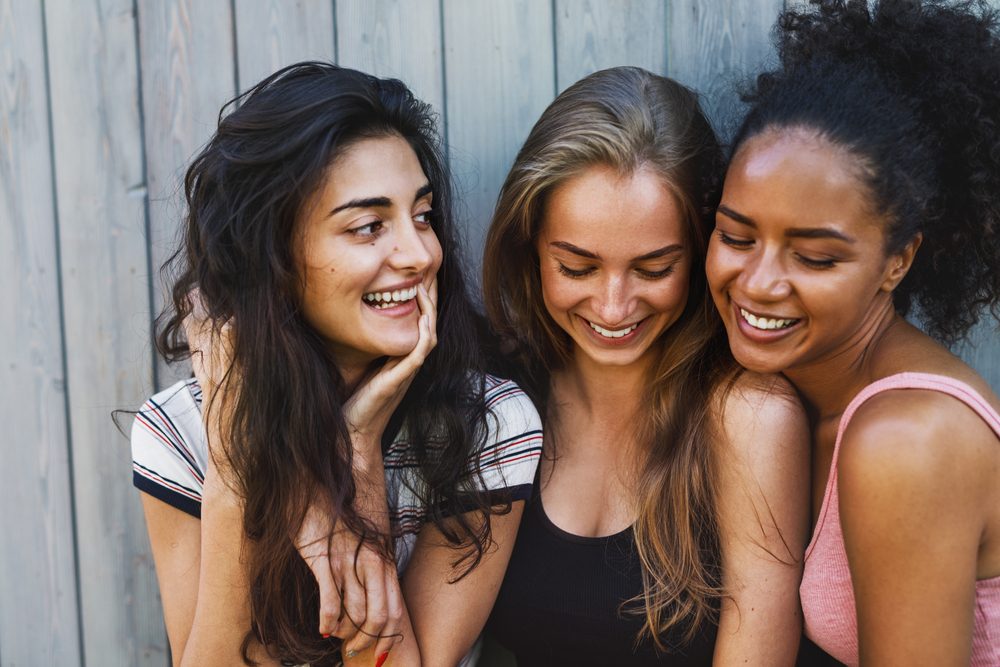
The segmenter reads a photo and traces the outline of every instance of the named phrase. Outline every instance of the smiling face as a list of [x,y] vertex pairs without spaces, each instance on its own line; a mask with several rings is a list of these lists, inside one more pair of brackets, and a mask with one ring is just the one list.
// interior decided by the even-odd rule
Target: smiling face
[[853,359],[852,346],[861,350],[887,312],[891,312],[891,292],[909,267],[909,259],[885,253],[884,219],[873,212],[867,191],[857,176],[858,158],[805,128],[769,130],[746,141],[730,164],[709,250],[706,268],[713,298],[722,316],[734,356],[744,367],[763,372],[784,372],[834,359]]
[[328,171],[326,178],[300,225],[299,255],[304,286],[301,296],[303,317],[326,339],[342,372],[351,372],[382,356],[402,356],[411,351],[417,343],[419,310],[415,296],[418,284],[430,285],[442,261],[442,250],[431,224],[433,192],[413,150],[407,142],[398,136],[359,140],[342,153]]
[[644,167],[625,177],[610,167],[594,166],[556,187],[546,200],[537,245],[543,301],[550,316],[572,339],[574,356],[603,365],[625,366],[649,361],[652,345],[683,311],[687,300],[690,265],[681,210],[671,193],[658,176]]

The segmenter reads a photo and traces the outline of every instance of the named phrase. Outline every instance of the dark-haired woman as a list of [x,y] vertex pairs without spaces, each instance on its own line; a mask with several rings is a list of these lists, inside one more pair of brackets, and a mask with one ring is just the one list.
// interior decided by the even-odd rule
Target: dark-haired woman
[[[996,309],[1000,295],[1000,47],[996,14],[978,3],[883,0],[879,3],[826,1],[810,11],[788,11],[779,22],[780,67],[759,77],[750,112],[736,138],[707,263],[709,281],[736,359],[746,368],[787,376],[806,402],[813,433],[813,528],[801,589],[806,634],[831,655],[848,665],[998,665],[1000,654],[1000,401],[985,381],[942,345],[961,339],[986,305]],[[903,319],[914,306],[927,334]]]
[[802,631],[797,590],[807,529],[808,442],[805,418],[795,396],[781,379],[738,372],[707,290],[703,264],[721,175],[719,146],[692,90],[635,67],[598,71],[565,90],[542,114],[518,155],[501,192],[487,242],[484,265],[486,305],[494,325],[511,340],[522,383],[544,408],[546,439],[536,492],[525,511],[514,552],[490,621],[492,635],[515,654],[518,665],[792,665]]
[[400,83],[321,63],[305,63],[280,70],[240,98],[186,174],[188,215],[172,302],[158,341],[169,360],[191,354],[183,329],[189,328],[197,377],[155,395],[139,412],[132,432],[135,480],[142,494],[175,665],[220,665],[240,662],[335,664],[458,664],[472,647],[485,621],[503,573],[540,448],[539,416],[514,384],[485,375],[476,319],[466,294],[449,206],[449,182],[437,146],[430,111]]

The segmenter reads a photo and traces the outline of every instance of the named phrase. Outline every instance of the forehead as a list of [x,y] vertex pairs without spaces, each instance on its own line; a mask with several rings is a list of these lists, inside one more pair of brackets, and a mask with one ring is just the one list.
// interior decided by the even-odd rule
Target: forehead
[[565,240],[605,256],[615,253],[637,256],[667,244],[683,242],[684,220],[676,198],[661,177],[648,168],[641,168],[630,174],[623,175],[613,168],[601,165],[591,167],[558,185],[547,197],[542,218],[542,235],[549,240]]
[[416,154],[408,142],[395,134],[382,137],[362,139],[353,143],[340,153],[327,171],[322,194],[327,201],[385,196],[395,199],[401,193],[406,193],[405,201],[396,203],[410,204],[413,195],[427,180]]
[[854,231],[881,222],[874,209],[868,189],[862,180],[863,168],[858,157],[809,129],[801,128],[769,129],[747,140],[734,156],[726,176],[722,200],[723,204],[756,221],[778,222],[799,227],[829,226],[849,228]]

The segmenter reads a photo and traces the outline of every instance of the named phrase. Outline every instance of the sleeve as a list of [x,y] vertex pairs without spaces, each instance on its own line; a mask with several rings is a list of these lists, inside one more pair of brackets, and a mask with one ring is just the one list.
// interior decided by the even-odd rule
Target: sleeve
[[140,490],[196,518],[200,518],[202,493],[207,449],[200,410],[192,391],[197,388],[191,386],[193,381],[179,383],[149,399],[137,413],[131,429],[131,440],[133,463],[133,484]]
[[525,500],[530,497],[542,448],[542,423],[537,411],[527,395],[512,381],[487,378],[486,403],[490,413],[487,423],[490,429],[483,447],[473,463],[478,469],[484,490],[503,492],[512,500]]

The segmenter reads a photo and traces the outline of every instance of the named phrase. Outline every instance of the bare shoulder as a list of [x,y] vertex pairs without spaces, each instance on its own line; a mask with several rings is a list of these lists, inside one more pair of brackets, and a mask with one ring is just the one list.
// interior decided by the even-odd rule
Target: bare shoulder
[[864,497],[876,495],[886,499],[906,497],[911,503],[921,498],[948,496],[955,500],[967,495],[978,496],[980,490],[995,482],[993,471],[1000,460],[1000,453],[993,430],[966,404],[944,393],[920,389],[887,390],[872,397],[859,407],[844,432],[838,464],[838,483],[848,496],[865,488]]
[[776,456],[808,457],[808,422],[801,401],[791,384],[781,376],[742,372],[731,384],[720,387],[715,394],[713,409],[719,433],[719,446],[731,455],[754,458]]

